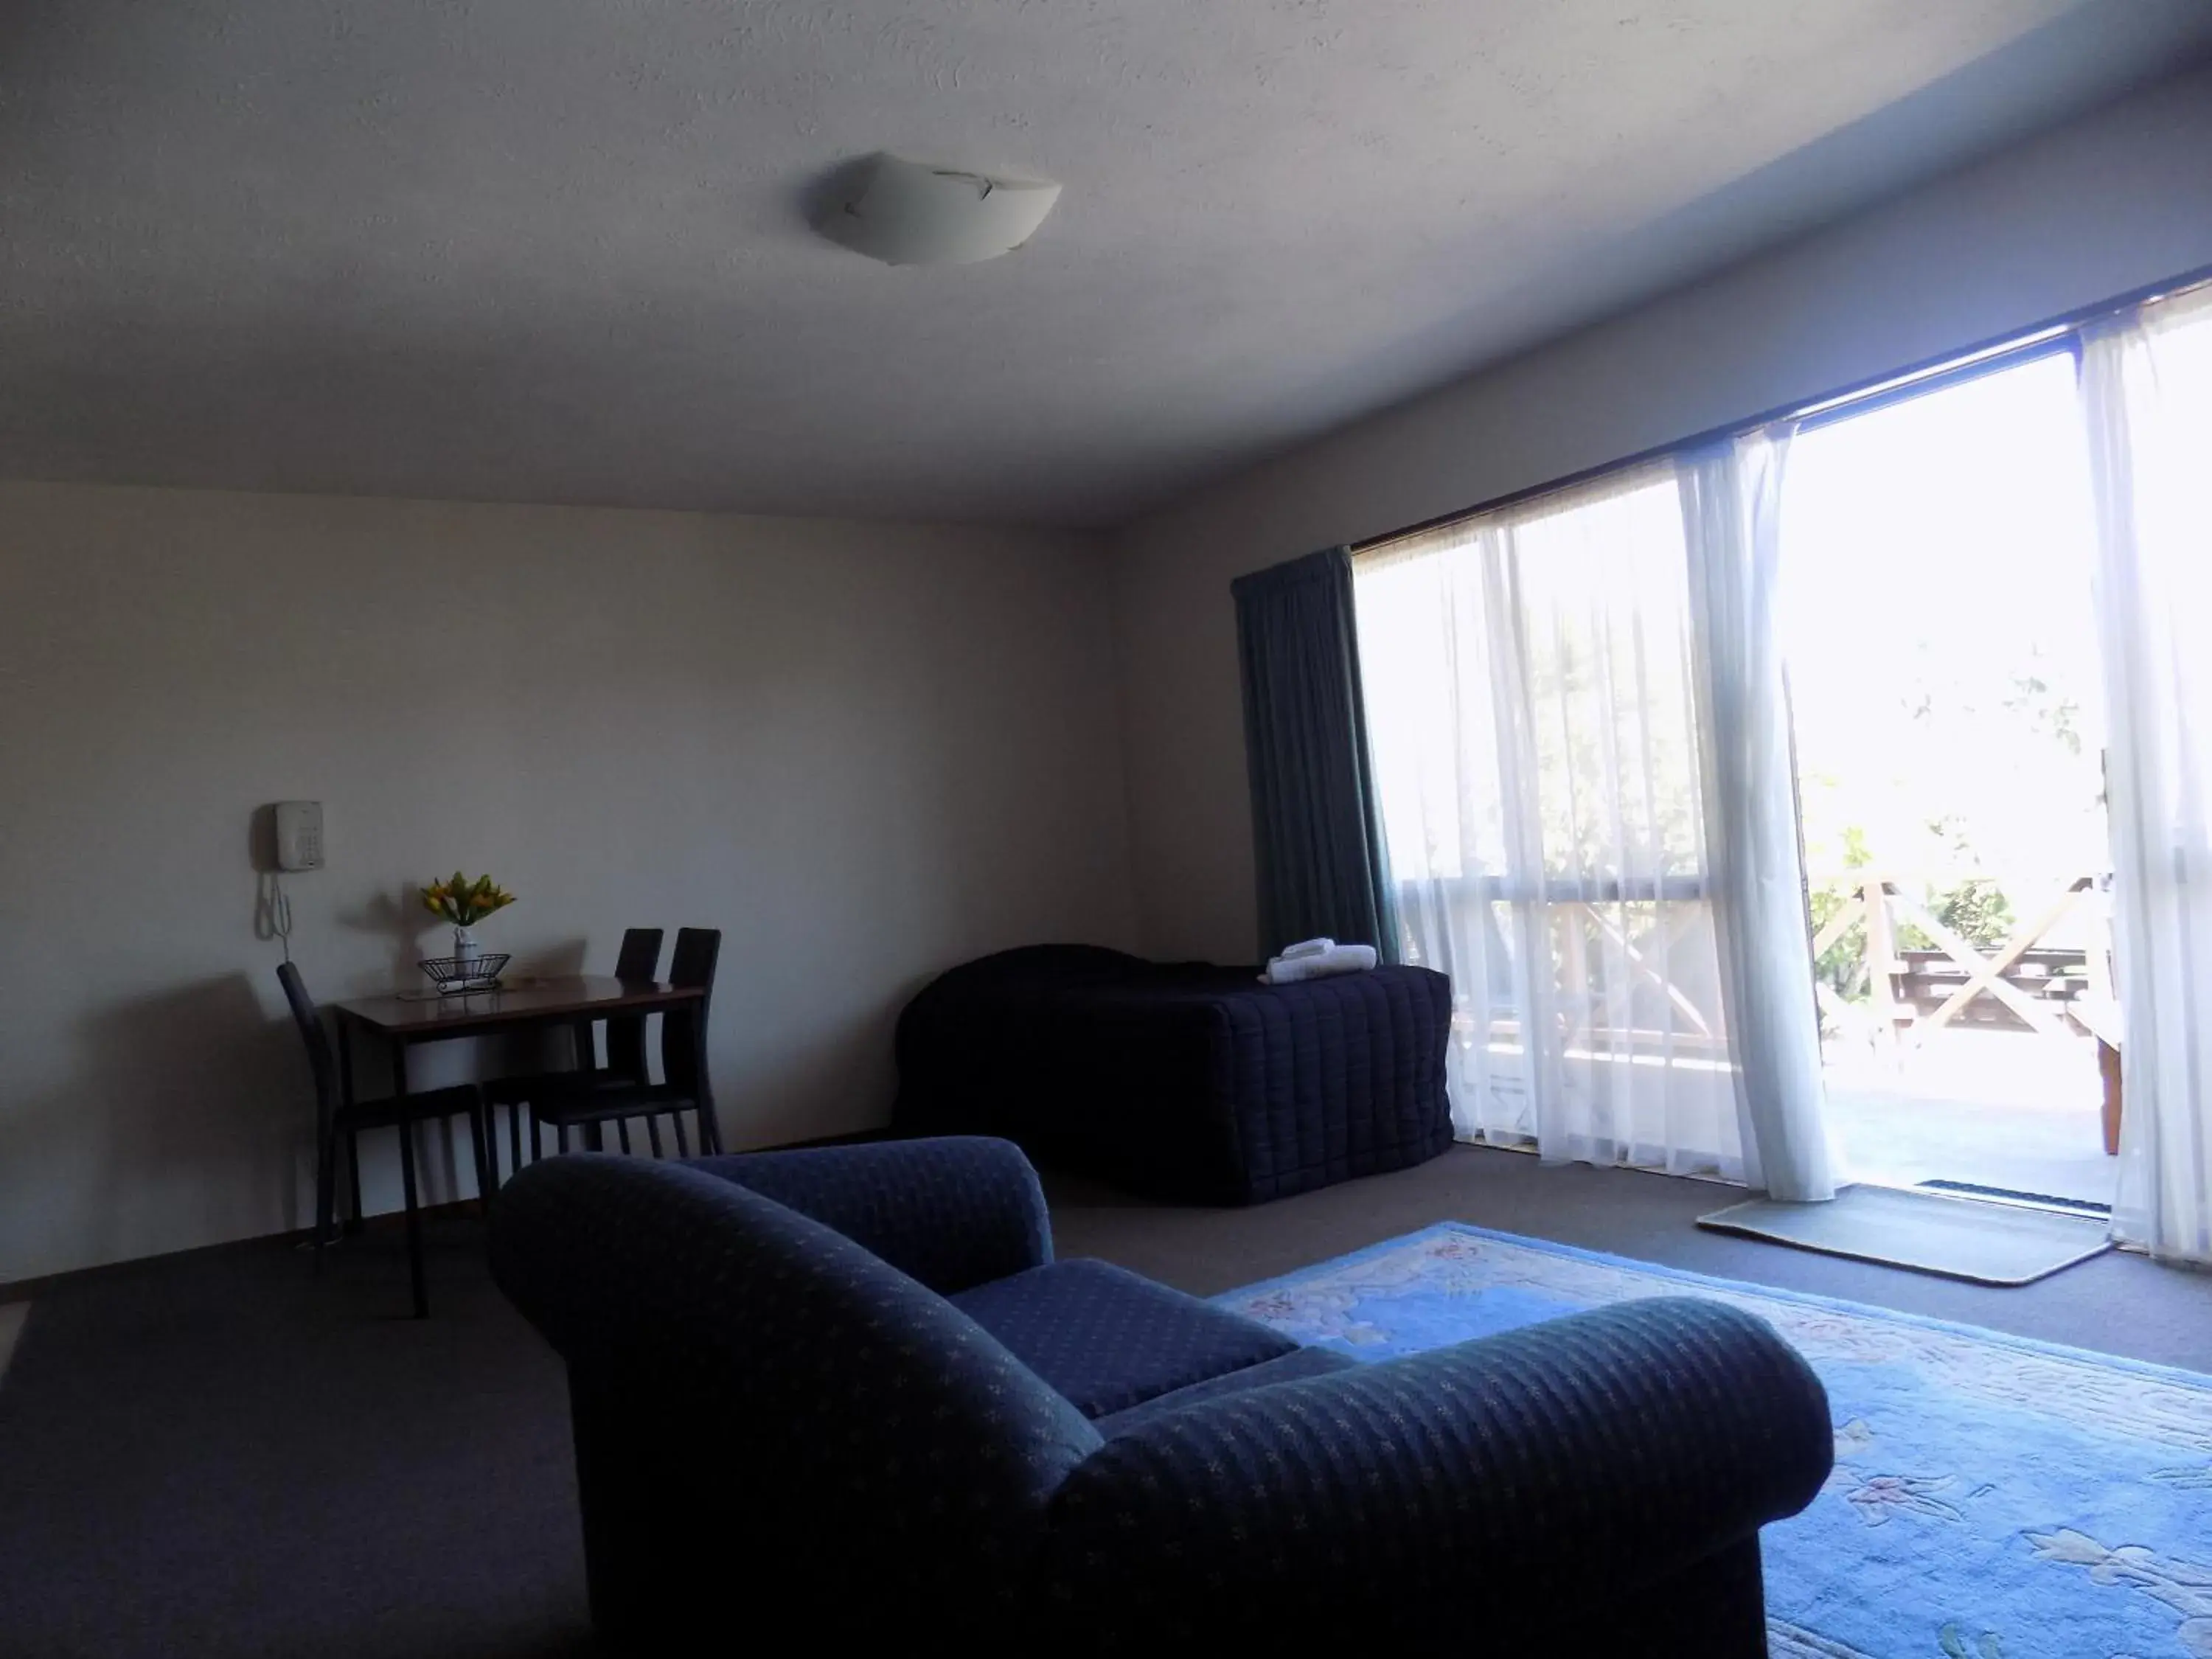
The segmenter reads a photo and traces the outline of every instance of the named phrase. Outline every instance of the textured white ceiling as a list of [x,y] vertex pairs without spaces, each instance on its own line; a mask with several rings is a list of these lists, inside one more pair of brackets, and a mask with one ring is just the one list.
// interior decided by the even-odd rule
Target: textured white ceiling
[[[1102,523],[1187,487],[2062,117],[2212,46],[2212,3],[2172,0],[21,0],[0,9],[0,471],[20,476],[471,498]],[[807,192],[837,162],[877,149],[1064,180],[1060,206],[1029,248],[972,269],[890,269],[820,240],[805,228]]]

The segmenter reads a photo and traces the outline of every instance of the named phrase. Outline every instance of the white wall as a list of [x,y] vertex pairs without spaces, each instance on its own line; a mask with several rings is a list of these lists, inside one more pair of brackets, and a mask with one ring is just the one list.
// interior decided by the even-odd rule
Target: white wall
[[1329,544],[1358,541],[1888,372],[2212,262],[2212,70],[2187,76],[1589,330],[1319,441],[1123,531],[1116,541],[1116,636],[1140,938],[1152,955],[1244,959],[1255,950],[1255,915],[1231,579]]
[[[387,988],[444,936],[412,902],[413,884],[442,871],[491,869],[520,899],[479,931],[524,967],[607,969],[624,925],[713,925],[726,930],[711,1054],[727,1137],[733,1147],[840,1132],[883,1121],[891,1093],[890,1025],[900,1002],[935,970],[989,949],[1057,938],[1127,944],[1132,935],[1104,556],[1094,540],[996,530],[0,483],[0,1281],[303,1225],[311,1121],[306,1066],[274,984],[277,946],[255,939],[248,827],[256,805],[292,797],[325,803],[330,867],[294,878],[296,957],[323,999]],[[374,1209],[396,1203],[396,1158],[380,1147],[367,1158]],[[417,1085],[471,1065],[465,1052],[423,1065]]]

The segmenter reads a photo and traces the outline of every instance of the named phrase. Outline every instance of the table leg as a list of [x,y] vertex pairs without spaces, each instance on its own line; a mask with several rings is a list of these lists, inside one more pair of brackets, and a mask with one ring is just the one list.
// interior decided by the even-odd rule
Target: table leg
[[[343,1121],[354,1100],[350,1020],[340,1016],[336,1021],[337,1071],[337,1087],[339,1120]],[[345,1231],[349,1233],[357,1232],[361,1224],[357,1158],[352,1163],[351,1200]],[[330,1170],[331,1210],[335,1209],[336,1133],[334,1126],[327,1127],[324,1167]],[[318,1237],[318,1250],[331,1224],[331,1216],[327,1209],[321,1217]]]
[[[313,1242],[315,1271],[320,1273],[322,1255],[331,1236],[336,1203],[336,1127],[339,1104],[326,1090],[318,1089],[314,1212]],[[338,1022],[339,1066],[343,1068],[346,1054],[343,1021]]]
[[479,1104],[470,1110],[469,1115],[479,1193],[479,1210],[489,1213],[489,1196],[497,1185],[497,1143],[489,1107]]
[[326,1114],[319,1126],[317,1154],[313,1256],[315,1272],[320,1273],[323,1252],[332,1231],[336,1180],[335,1152],[336,1136]]
[[406,1231],[414,1316],[418,1319],[427,1317],[428,1309],[411,1124],[403,1117],[398,1126]]
[[[411,1124],[403,1118],[398,1126],[405,1220],[415,1317],[427,1317],[428,1309],[422,1254],[414,1141]],[[395,1041],[391,1046],[392,1091],[394,1099],[403,1098],[409,1093],[406,1064],[407,1044]]]

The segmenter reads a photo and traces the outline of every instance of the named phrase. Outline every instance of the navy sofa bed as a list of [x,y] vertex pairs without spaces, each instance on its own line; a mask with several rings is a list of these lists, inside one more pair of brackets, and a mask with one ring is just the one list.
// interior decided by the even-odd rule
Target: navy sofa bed
[[1807,1504],[1830,1470],[1832,1434],[1822,1387],[1793,1350],[1759,1320],[1711,1301],[1632,1303],[1413,1358],[1362,1366],[1100,1262],[1053,1262],[1042,1194],[1026,1160],[1006,1142],[953,1139],[701,1159],[686,1165],[584,1153],[529,1166],[494,1200],[490,1252],[498,1283],[567,1362],[592,1611],[614,1652],[751,1650],[1129,1654],[1264,1651],[1741,1659],[1765,1654],[1758,1529]]
[[1247,1205],[1419,1164],[1443,1152],[1453,1141],[1444,1070],[1451,1010],[1449,978],[1425,968],[1389,967],[1285,986],[1260,985],[1258,967],[1153,963],[1112,949],[1065,945],[1027,947],[981,958],[944,973],[911,1000],[898,1020],[896,1130],[912,1135],[969,1133],[1010,1138],[1045,1164],[1090,1174],[1155,1199],[1212,1205]]

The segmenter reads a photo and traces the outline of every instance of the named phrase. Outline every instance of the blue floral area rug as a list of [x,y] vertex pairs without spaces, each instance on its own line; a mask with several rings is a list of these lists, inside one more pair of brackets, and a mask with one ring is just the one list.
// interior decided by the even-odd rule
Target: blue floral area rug
[[1713,1297],[1767,1319],[1808,1358],[1828,1388],[1836,1426],[1836,1470],[1808,1510],[1764,1534],[1772,1655],[1782,1659],[2212,1659],[2212,1378],[1863,1306],[1714,1279],[1456,1224],[1443,1224],[1217,1299],[1293,1337],[1369,1361],[1416,1352],[1613,1302],[1658,1295]]

